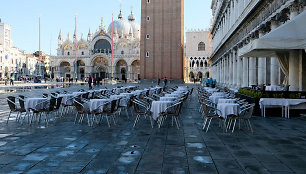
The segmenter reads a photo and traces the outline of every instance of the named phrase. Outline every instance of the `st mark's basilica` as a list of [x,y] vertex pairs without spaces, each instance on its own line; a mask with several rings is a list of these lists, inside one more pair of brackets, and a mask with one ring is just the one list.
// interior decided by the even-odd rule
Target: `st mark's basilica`
[[[109,26],[107,31],[103,23],[103,18],[102,18],[100,27],[93,34],[90,28],[86,41],[82,36],[77,42],[77,64],[75,67],[75,42],[68,32],[67,39],[64,39],[61,32],[58,37],[58,43],[57,56],[52,57],[53,70],[55,78],[75,78],[75,72],[78,79],[83,79],[90,76],[111,79],[113,71],[113,77],[122,80],[128,79],[133,80],[139,79],[140,67],[140,25],[135,21],[136,19],[132,12],[128,17],[128,21],[124,19],[121,10],[117,18],[119,19],[113,21]],[[112,30],[113,32],[113,64],[112,61]]]

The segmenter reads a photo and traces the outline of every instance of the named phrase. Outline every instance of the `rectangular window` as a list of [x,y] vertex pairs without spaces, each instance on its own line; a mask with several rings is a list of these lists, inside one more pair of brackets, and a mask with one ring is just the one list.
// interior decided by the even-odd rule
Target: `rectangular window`
[[149,21],[150,21],[150,16],[147,16],[146,20]]
[[146,52],[146,57],[149,58],[150,57],[150,53],[148,52]]
[[150,39],[150,35],[148,34],[146,34],[146,39]]

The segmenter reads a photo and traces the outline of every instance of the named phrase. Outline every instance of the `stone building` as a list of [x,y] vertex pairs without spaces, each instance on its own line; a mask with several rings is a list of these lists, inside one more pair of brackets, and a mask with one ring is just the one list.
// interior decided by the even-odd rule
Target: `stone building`
[[[66,39],[64,39],[61,32],[58,37],[58,43],[57,56],[51,58],[51,63],[53,67],[53,72],[55,77],[63,77],[74,78],[76,73],[78,79],[82,79],[90,76],[104,78],[111,78],[113,73],[113,78],[117,78],[121,80],[128,79],[134,80],[139,78],[140,66],[140,25],[134,21],[137,20],[131,11],[128,20],[124,20],[121,10],[118,19],[113,21],[113,65],[112,62],[112,22],[109,26],[107,30],[103,23],[103,18],[102,18],[100,27],[93,34],[90,28],[86,40],[82,37],[75,43],[68,32]],[[77,62],[75,67],[75,45],[77,45]]]
[[193,81],[193,79],[201,80],[204,77],[208,78],[210,75],[209,71],[210,69],[209,59],[211,52],[211,41],[209,35],[209,31],[207,30],[191,30],[186,32],[185,54],[185,58],[187,63],[187,71],[188,77],[187,81]]
[[[264,84],[269,85],[282,85],[280,84],[290,85],[290,90],[296,91],[299,90],[305,90],[306,86],[306,69],[305,50],[299,47],[294,46],[290,48],[286,44],[286,40],[290,39],[292,33],[298,30],[290,30],[282,36],[278,36],[278,43],[284,43],[282,47],[258,49],[259,45],[256,46],[253,44],[263,39],[269,40],[268,38],[272,35],[285,29],[289,25],[296,23],[297,16],[302,15],[306,4],[304,0],[213,0],[211,5],[213,16],[213,23],[210,31],[212,36],[213,46],[213,52],[211,57],[212,65],[212,72],[213,78],[217,79],[217,82],[229,87],[244,87]],[[299,18],[299,23],[306,23],[306,17]],[[255,51],[262,54],[247,54]],[[298,37],[305,37],[301,35]]]
[[13,46],[13,41],[11,35],[11,26],[5,23],[2,23],[0,17],[0,78],[3,79],[6,77],[10,78],[12,75],[16,80],[20,74],[20,67],[22,63],[23,60],[25,60],[25,56],[24,51],[21,50]]
[[141,53],[140,55],[141,59],[141,79],[154,79],[161,78],[176,79],[182,81],[183,79],[183,74],[184,38],[184,0],[141,0]]

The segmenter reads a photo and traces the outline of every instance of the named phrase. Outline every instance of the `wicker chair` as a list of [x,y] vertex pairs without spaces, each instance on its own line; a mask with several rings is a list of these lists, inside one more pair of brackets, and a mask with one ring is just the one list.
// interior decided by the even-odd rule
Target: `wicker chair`
[[233,133],[235,129],[237,119],[239,122],[239,130],[240,128],[240,121],[244,121],[248,129],[250,129],[253,134],[253,130],[251,125],[250,120],[253,114],[253,109],[254,111],[255,104],[252,104],[247,107],[246,107],[239,112],[239,115],[232,115],[229,117],[228,126],[227,124],[227,129],[230,129],[231,126],[233,121],[234,121],[232,128],[232,133]]
[[[206,133],[207,131],[208,133],[208,130],[210,126],[212,119],[218,119],[223,122],[223,130],[226,130],[225,125],[225,119],[222,117],[220,117],[221,113],[222,112],[213,107],[207,104],[203,103],[201,103],[201,104],[203,108],[203,114],[204,120],[202,129],[204,130],[206,126]],[[207,128],[206,125],[207,123],[208,120],[208,123]]]

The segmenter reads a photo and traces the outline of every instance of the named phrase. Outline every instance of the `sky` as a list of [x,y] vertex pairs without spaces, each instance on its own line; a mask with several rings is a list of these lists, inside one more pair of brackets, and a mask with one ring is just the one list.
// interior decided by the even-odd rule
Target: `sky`
[[[75,25],[75,15],[77,15],[77,28],[78,38],[80,38],[83,32],[83,38],[86,39],[90,27],[93,33],[98,28],[101,23],[101,16],[107,29],[111,23],[112,17],[112,12],[114,15],[114,20],[117,19],[120,9],[122,9],[124,19],[127,19],[132,9],[136,18],[136,22],[140,24],[141,8],[141,0],[1,0],[0,11],[0,17],[3,23],[9,24],[12,28],[12,33],[13,45],[27,53],[33,53],[34,51],[39,49],[39,29],[38,18],[39,14],[41,18],[41,50],[48,54],[56,55],[56,50],[58,46],[58,39],[59,31],[61,30],[65,40],[69,31],[72,38],[73,36]],[[212,0],[185,0],[185,31],[188,29],[208,29],[210,25],[211,14],[210,5]]]

